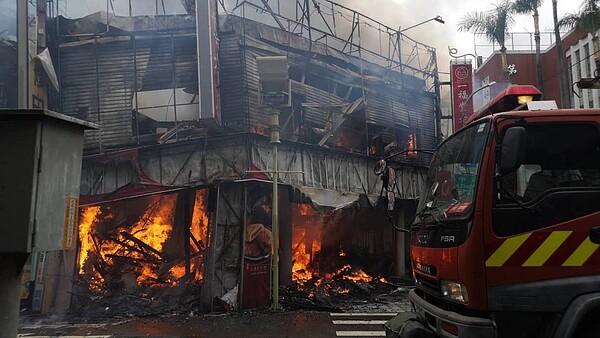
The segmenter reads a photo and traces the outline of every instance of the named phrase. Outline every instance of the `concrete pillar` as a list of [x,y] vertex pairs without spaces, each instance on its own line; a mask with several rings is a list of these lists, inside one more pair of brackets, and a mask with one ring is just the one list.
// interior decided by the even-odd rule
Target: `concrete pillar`
[[203,309],[209,312],[212,311],[213,303],[213,289],[215,284],[214,279],[217,241],[217,229],[219,218],[220,197],[221,193],[221,186],[217,184],[216,193],[209,195],[209,199],[215,199],[212,201],[208,201],[206,203],[215,207],[206,211],[210,212],[208,231],[210,231],[209,237],[210,241],[205,245],[207,245],[204,258],[204,270],[203,272],[204,284],[201,295]]
[[29,255],[28,253],[2,253],[0,256],[0,305],[0,337],[17,337],[19,322],[20,290],[21,284],[20,276],[24,265]]
[[[406,238],[408,234],[397,230],[395,230],[396,247],[395,252],[396,252],[395,259],[395,276],[406,277],[406,273]],[[396,220],[398,228],[406,228],[407,225],[405,221],[405,201],[400,201]]]

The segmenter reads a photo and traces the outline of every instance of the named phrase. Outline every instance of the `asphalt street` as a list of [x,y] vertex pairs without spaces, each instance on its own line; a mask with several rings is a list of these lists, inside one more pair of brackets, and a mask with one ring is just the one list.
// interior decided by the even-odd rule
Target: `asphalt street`
[[382,324],[400,311],[407,311],[410,307],[407,301],[403,300],[398,302],[386,303],[362,303],[349,306],[339,312],[288,310],[274,312],[269,310],[223,313],[225,314],[171,315],[149,318],[116,318],[94,323],[74,323],[64,318],[32,316],[22,317],[18,337],[36,338],[41,337],[167,337],[209,337],[213,338],[254,337],[274,338],[285,337],[372,337],[385,336]]

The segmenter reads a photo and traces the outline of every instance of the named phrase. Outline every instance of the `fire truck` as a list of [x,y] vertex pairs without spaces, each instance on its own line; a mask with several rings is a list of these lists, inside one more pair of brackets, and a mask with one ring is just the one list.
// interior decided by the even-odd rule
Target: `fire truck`
[[[539,101],[541,94],[535,87],[514,85],[508,87],[470,118],[466,126],[442,142],[434,152],[411,229],[411,261],[416,288],[409,292],[410,301],[421,322],[440,337],[600,337],[600,190],[600,109],[557,109],[554,102]],[[383,159],[383,166],[393,166]]]

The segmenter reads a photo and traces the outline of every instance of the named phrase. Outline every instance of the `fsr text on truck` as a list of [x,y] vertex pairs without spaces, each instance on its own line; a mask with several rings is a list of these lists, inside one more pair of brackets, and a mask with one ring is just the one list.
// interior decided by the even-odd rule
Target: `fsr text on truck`
[[409,297],[420,319],[440,337],[600,337],[600,182],[600,110],[586,109],[543,109],[545,101],[535,101],[541,94],[534,86],[510,86],[476,114],[470,123],[440,144],[434,153],[411,231],[411,258],[416,288],[409,293]]

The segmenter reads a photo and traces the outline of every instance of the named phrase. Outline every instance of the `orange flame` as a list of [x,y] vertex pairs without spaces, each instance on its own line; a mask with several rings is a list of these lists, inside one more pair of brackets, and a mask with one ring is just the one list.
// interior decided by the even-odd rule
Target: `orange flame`
[[179,279],[185,276],[186,271],[185,270],[185,266],[182,262],[181,264],[173,266],[169,271],[171,276],[172,276],[176,279]]
[[[173,232],[174,216],[177,194],[171,195],[157,195],[148,198],[148,208],[140,218],[131,225],[125,225],[113,224],[114,217],[110,212],[111,207],[101,206],[82,208],[79,230],[80,247],[78,261],[79,273],[85,277],[91,289],[99,291],[103,288],[104,278],[97,269],[101,264],[103,270],[115,268],[115,271],[124,271],[122,266],[129,260],[136,264],[126,264],[128,271],[133,271],[137,276],[138,285],[162,286],[175,285],[186,273],[185,263],[181,261],[164,272],[160,272],[161,266],[169,263],[162,258],[163,247]],[[203,253],[207,242],[207,232],[208,218],[205,205],[206,190],[198,190],[195,199],[195,204],[190,233],[194,238],[189,246],[197,253],[192,253],[190,262],[192,271],[195,271],[195,280],[202,280]]]
[[358,269],[357,271],[353,271],[349,274],[344,275],[342,279],[349,280],[350,280],[354,282],[369,282],[373,281],[373,277],[365,273],[362,269]]
[[292,274],[292,279],[301,282],[305,282],[314,277],[317,273],[315,266],[311,266],[315,259],[315,257],[321,250],[321,239],[322,227],[321,223],[314,221],[319,216],[314,209],[308,204],[293,204],[293,214],[300,216],[296,218],[297,220],[292,236],[292,257],[293,261]]
[[191,239],[191,247],[196,249],[200,254],[195,256],[192,260],[192,271],[195,271],[195,279],[199,281],[203,279],[203,269],[204,249],[206,248],[208,237],[207,232],[209,219],[205,202],[207,197],[207,189],[201,189],[196,192],[194,208],[190,230],[190,234],[198,243],[202,247],[200,247]]
[[[321,253],[322,249],[321,244],[325,229],[324,225],[331,222],[336,219],[341,219],[330,213],[317,212],[310,204],[293,204],[292,256],[293,258],[292,277],[293,280],[304,286],[309,280],[314,279],[314,287],[318,287],[330,280],[347,280],[355,282],[372,282],[374,278],[366,273],[361,269],[354,268],[346,262],[348,254],[341,245],[337,255],[339,262],[327,262],[323,261],[334,257],[322,257]],[[334,263],[340,263],[344,265],[337,270],[333,270]],[[334,271],[323,271],[329,269]],[[335,290],[331,291],[340,293]]]
[[80,253],[78,261],[78,264],[80,268],[79,273],[82,274],[83,272],[83,266],[88,257],[88,254],[93,248],[94,243],[91,235],[92,233],[92,225],[98,221],[98,217],[101,213],[101,209],[98,205],[94,207],[83,208],[82,214],[80,218],[79,231],[80,248]]
[[414,157],[418,154],[416,153],[418,152],[414,151],[417,147],[416,142],[416,133],[410,133],[408,137],[408,150],[410,150],[406,153],[408,157]]

